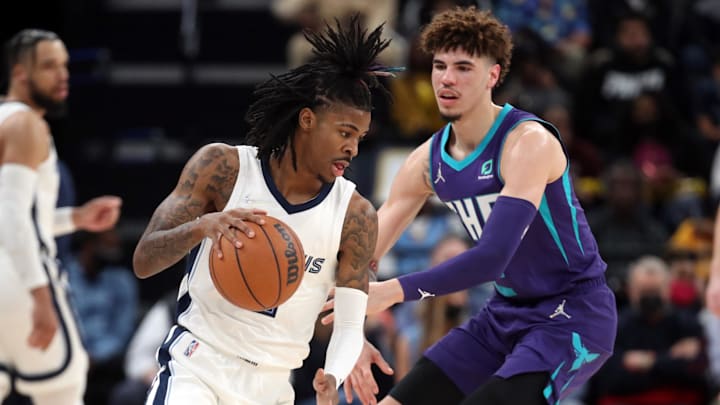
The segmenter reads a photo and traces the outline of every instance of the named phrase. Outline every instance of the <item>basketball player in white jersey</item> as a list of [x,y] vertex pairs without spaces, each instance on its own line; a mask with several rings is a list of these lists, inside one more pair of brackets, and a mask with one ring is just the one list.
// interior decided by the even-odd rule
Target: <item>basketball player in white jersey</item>
[[78,230],[101,231],[111,228],[117,222],[121,201],[116,197],[99,197],[78,208],[69,207],[56,209],[59,180],[56,153],[48,126],[42,116],[49,110],[61,107],[68,94],[68,54],[62,41],[52,32],[37,30],[22,30],[7,43],[7,56],[10,77],[7,97],[0,104],[0,231],[0,307],[4,308],[0,313],[0,402],[8,395],[13,379],[18,392],[31,397],[35,405],[71,405],[82,404],[87,368],[87,356],[81,344],[75,320],[68,302],[64,276],[57,263],[54,237]]
[[[177,321],[157,354],[161,369],[148,395],[147,404],[293,404],[294,394],[289,380],[291,369],[300,367],[308,352],[317,316],[332,286],[337,286],[335,295],[337,316],[324,369],[319,369],[313,381],[319,405],[338,403],[337,388],[354,366],[362,347],[369,260],[373,253],[377,235],[377,215],[371,203],[360,195],[342,175],[358,152],[358,144],[369,130],[372,109],[370,88],[380,87],[376,76],[387,75],[389,70],[375,64],[375,58],[390,42],[381,39],[381,26],[368,35],[354,19],[348,28],[327,26],[323,33],[306,35],[315,49],[315,60],[259,85],[254,93],[258,98],[245,117],[251,128],[244,147],[212,143],[200,149],[187,163],[174,190],[157,208],[135,251],[134,268],[138,277],[146,278],[166,269],[191,251],[188,270],[180,286]],[[245,248],[230,230],[235,227],[252,239],[253,235],[245,220],[262,224],[265,213],[286,222],[300,237],[305,251],[305,275],[297,292],[285,303],[266,312],[253,312],[236,307],[222,298],[213,285],[208,268],[209,254],[221,256],[218,240],[225,237],[239,249]]]

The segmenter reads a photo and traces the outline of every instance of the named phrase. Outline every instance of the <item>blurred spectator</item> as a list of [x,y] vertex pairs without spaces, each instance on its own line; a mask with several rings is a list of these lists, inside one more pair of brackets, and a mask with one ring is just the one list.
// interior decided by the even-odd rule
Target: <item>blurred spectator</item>
[[177,302],[177,292],[172,291],[152,306],[145,315],[130,341],[124,360],[124,369],[126,379],[114,388],[109,400],[109,405],[143,405],[148,391],[154,378],[158,371],[158,364],[156,358],[156,353],[166,337],[168,331],[172,325],[175,317]]
[[[362,24],[369,29],[373,29],[381,24],[385,23],[384,36],[393,40],[390,46],[378,56],[378,61],[387,65],[398,66],[404,65],[405,57],[407,53],[407,44],[404,38],[395,32],[395,26],[397,7],[397,0],[273,0],[271,8],[277,18],[283,21],[299,25],[301,29],[316,30],[321,29],[325,23],[334,24],[335,19],[344,21],[356,14],[360,16]],[[312,46],[305,40],[302,31],[292,36],[288,42],[287,53],[288,68],[294,68],[306,62],[312,58]]]
[[586,0],[538,0],[528,1],[506,0],[496,0],[493,13],[510,28],[513,33],[526,29],[532,30],[549,45],[556,55],[555,69],[560,72],[572,82],[577,75],[583,58],[591,40],[591,33],[588,18]]
[[458,6],[462,7],[475,6],[481,9],[491,9],[491,0],[401,0],[400,5],[398,21],[399,28],[398,31],[407,38],[411,38],[415,37],[422,27],[430,22],[434,15],[453,7]]
[[85,401],[91,404],[105,405],[110,390],[123,376],[122,364],[125,347],[134,330],[137,313],[138,295],[136,280],[131,270],[122,266],[123,253],[120,240],[114,229],[98,234],[84,234],[80,238],[77,259],[69,262],[67,266],[72,293],[72,297],[75,302],[83,338],[90,360]]
[[570,168],[571,174],[575,177],[599,177],[603,169],[603,161],[597,148],[585,139],[575,136],[573,119],[570,111],[564,104],[552,104],[539,113],[540,117],[554,125],[559,131],[566,149],[569,155],[571,164]]
[[643,201],[644,181],[642,175],[632,163],[627,161],[619,161],[609,167],[604,177],[607,205],[588,214],[588,221],[596,238],[603,258],[608,264],[606,275],[609,284],[616,294],[619,309],[624,303],[625,295],[623,289],[627,267],[636,258],[646,254],[661,255],[664,251],[668,236],[663,226],[652,217],[649,207]]
[[707,384],[704,376],[707,364],[703,346],[703,333],[699,322],[694,318],[675,310],[670,303],[670,276],[666,264],[656,256],[644,256],[632,265],[628,277],[628,292],[630,307],[621,311],[614,353],[598,374],[595,382],[601,394],[597,404],[602,405],[699,405],[705,403]]
[[693,252],[685,250],[671,250],[668,254],[668,262],[670,274],[669,298],[671,303],[676,309],[685,311],[691,316],[697,316],[702,306],[701,293],[703,290],[703,284],[696,271],[698,259],[697,255]]
[[589,136],[601,149],[613,152],[613,139],[623,135],[620,131],[622,121],[632,109],[632,102],[644,92],[655,92],[672,99],[672,75],[674,68],[674,60],[670,53],[654,44],[646,20],[638,15],[626,15],[617,24],[615,45],[611,48],[601,49],[593,53],[589,59],[587,69],[580,84],[579,91],[576,101],[578,108],[578,122],[584,125],[582,136]]
[[648,22],[652,35],[660,46],[672,49],[678,44],[679,36],[682,26],[680,18],[685,6],[677,3],[686,3],[682,1],[664,0],[588,0],[590,12],[594,43],[596,47],[608,47],[612,45],[614,34],[614,22],[618,21],[628,14],[635,14],[643,16]]
[[551,68],[551,63],[553,56],[550,49],[533,33],[525,30],[514,34],[513,38],[516,46],[513,57],[513,69],[498,92],[497,103],[509,102],[521,108],[536,114],[554,104],[569,105],[569,95],[560,85],[555,73]]
[[389,82],[390,91],[393,97],[393,102],[391,106],[391,116],[395,126],[398,130],[399,138],[404,141],[410,141],[413,146],[422,142],[445,124],[439,113],[431,80],[432,57],[420,49],[419,37],[416,37],[411,45],[407,70]]

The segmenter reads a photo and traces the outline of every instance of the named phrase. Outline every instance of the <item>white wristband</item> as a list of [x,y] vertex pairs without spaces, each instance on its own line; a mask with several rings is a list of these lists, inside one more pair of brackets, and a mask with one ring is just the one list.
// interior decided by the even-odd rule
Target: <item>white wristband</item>
[[62,236],[76,231],[77,227],[73,220],[73,213],[74,207],[60,207],[55,210],[54,219],[54,237]]
[[363,329],[368,297],[366,293],[358,289],[343,287],[337,287],[335,293],[335,305],[334,309],[335,317],[332,336],[328,346],[325,364],[325,373],[335,377],[338,388],[352,370],[360,355],[364,344],[364,333]]

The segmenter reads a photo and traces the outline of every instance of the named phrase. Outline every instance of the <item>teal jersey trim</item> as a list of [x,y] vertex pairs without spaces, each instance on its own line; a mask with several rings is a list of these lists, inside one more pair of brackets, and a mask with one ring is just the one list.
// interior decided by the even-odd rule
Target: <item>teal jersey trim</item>
[[442,139],[440,144],[442,149],[441,152],[442,160],[456,171],[461,171],[473,162],[485,149],[492,139],[505,117],[512,109],[512,105],[506,103],[491,127],[481,142],[472,153],[460,161],[455,160],[454,158],[447,153],[446,146],[449,138],[451,125],[449,124],[446,126],[442,134]]
[[557,230],[555,226],[547,202],[546,197],[543,193],[543,195],[539,209],[539,211],[552,237],[559,249],[566,263],[568,263],[568,259],[564,248],[562,244]]
[[495,287],[499,294],[500,293],[502,296],[507,297],[513,297],[517,296],[517,294],[512,288],[499,285],[495,281]]
[[565,362],[564,361],[560,363],[560,364],[551,375],[551,380],[543,390],[543,394],[546,399],[549,399],[552,393],[553,388],[552,385],[553,381],[558,377],[559,372],[562,368],[564,366]]
[[569,170],[569,163],[566,169],[562,176],[562,184],[568,205],[570,208],[573,229],[575,236],[577,242],[581,252],[584,256],[584,249],[581,240],[580,241],[579,227],[577,219],[577,210],[572,201],[571,188]]

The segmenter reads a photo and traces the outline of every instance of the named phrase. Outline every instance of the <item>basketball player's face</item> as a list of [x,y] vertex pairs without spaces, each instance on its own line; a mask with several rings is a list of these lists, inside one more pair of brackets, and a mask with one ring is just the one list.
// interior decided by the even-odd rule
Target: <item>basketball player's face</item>
[[27,61],[27,70],[26,81],[28,88],[28,93],[33,102],[44,109],[53,110],[62,107],[68,95],[69,88],[68,83],[69,75],[67,66],[68,62],[68,53],[63,43],[59,40],[51,41],[41,41],[36,45],[34,58]]
[[313,144],[309,151],[312,155],[309,162],[313,162],[318,166],[313,168],[324,182],[332,182],[337,177],[343,176],[352,159],[358,154],[358,146],[369,130],[371,118],[371,113],[366,111],[340,104],[335,104],[329,107],[319,109],[317,116],[317,123],[310,137],[306,138]]
[[499,79],[500,66],[487,57],[473,56],[461,49],[437,51],[433,56],[432,83],[440,114],[445,119],[451,122],[459,120],[463,115],[472,111],[480,104],[490,102],[490,92]]

